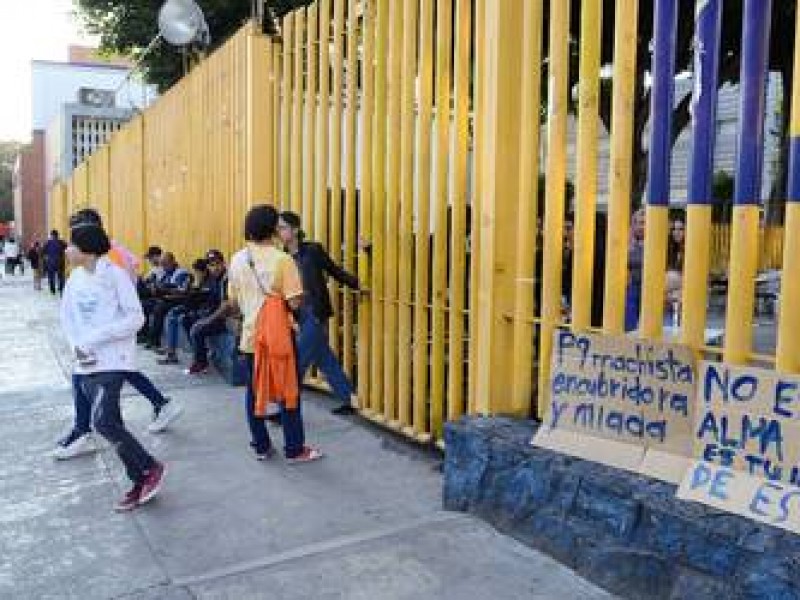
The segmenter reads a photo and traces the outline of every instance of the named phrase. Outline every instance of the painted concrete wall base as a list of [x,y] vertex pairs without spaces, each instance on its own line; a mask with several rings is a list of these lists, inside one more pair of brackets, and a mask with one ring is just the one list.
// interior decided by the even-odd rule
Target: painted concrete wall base
[[671,599],[800,599],[800,536],[697,504],[676,500],[673,485],[530,446],[536,426],[533,422],[509,419],[471,417],[446,425],[445,437],[446,446],[444,500],[446,509],[474,513],[504,532],[551,555],[594,582],[625,598]]

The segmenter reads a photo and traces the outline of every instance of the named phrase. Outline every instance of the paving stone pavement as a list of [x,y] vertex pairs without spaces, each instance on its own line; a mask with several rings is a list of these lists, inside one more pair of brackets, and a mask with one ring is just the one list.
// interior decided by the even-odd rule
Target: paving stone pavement
[[[28,278],[0,280],[0,471],[0,599],[152,600],[223,599],[481,599],[589,599],[610,597],[556,562],[504,536],[471,517],[442,511],[439,459],[355,418],[331,416],[332,401],[309,393],[304,407],[309,441],[324,449],[324,461],[294,468],[280,458],[261,464],[250,455],[239,390],[212,376],[190,380],[177,368],[158,367],[150,354],[141,356],[141,366],[187,410],[171,431],[157,436],[145,432],[151,411],[146,401],[127,390],[123,409],[131,428],[152,452],[170,465],[165,489],[155,502],[128,515],[114,514],[110,508],[127,483],[112,450],[57,464],[49,454],[56,439],[69,427],[72,414],[66,347],[57,323],[57,301],[46,292],[34,292]],[[280,430],[270,429],[275,442],[281,442]]]

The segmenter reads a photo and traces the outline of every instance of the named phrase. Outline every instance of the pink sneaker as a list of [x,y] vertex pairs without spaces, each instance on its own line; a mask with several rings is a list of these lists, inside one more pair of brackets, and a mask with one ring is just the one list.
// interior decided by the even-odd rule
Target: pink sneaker
[[114,507],[114,512],[127,512],[133,510],[139,505],[142,491],[142,484],[136,484]]
[[149,471],[141,487],[141,495],[139,499],[139,504],[145,504],[154,498],[160,491],[166,472],[166,466],[160,463],[156,463]]
[[185,371],[187,375],[200,375],[209,373],[209,368],[208,364],[198,363],[194,363]]
[[312,462],[323,458],[323,455],[320,450],[306,446],[300,454],[294,457],[287,459],[288,464],[292,465],[301,464]]

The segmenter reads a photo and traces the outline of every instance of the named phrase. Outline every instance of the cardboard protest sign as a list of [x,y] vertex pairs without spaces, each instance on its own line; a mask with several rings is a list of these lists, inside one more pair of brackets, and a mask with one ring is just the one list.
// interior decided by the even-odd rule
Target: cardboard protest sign
[[690,463],[692,447],[694,392],[696,376],[694,356],[688,348],[673,344],[664,344],[618,336],[605,336],[556,331],[549,388],[544,395],[547,405],[544,421],[532,442],[537,445],[676,483],[680,482]]
[[706,362],[702,364],[698,381],[697,411],[694,435],[694,454],[697,462],[688,470],[678,491],[678,498],[697,501],[760,521],[800,533],[800,377],[790,377],[761,369]]

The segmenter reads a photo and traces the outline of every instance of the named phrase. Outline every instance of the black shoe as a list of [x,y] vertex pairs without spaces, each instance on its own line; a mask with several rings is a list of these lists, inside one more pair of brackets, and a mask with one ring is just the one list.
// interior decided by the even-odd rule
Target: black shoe
[[332,414],[339,416],[343,416],[352,415],[356,413],[356,409],[349,404],[342,404],[342,405],[331,410]]

